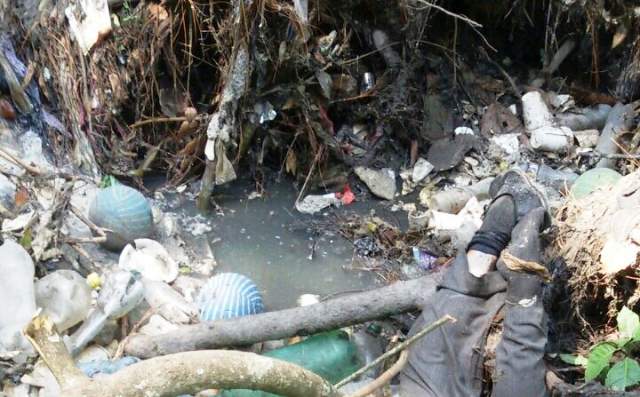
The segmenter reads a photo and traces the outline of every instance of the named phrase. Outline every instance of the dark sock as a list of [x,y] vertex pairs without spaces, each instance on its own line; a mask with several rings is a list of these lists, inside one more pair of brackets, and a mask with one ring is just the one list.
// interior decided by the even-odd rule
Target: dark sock
[[475,234],[467,246],[467,251],[472,250],[478,251],[495,256],[499,256],[502,250],[506,248],[510,240],[512,231],[516,224],[516,214],[515,203],[512,197],[508,195],[505,195],[500,197],[491,204],[484,219],[482,226]]

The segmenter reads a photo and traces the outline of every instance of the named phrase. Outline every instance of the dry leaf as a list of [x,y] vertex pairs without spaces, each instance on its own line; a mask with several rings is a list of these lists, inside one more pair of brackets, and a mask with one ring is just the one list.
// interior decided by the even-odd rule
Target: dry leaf
[[166,19],[170,16],[166,10],[163,6],[159,4],[151,3],[148,8],[148,11],[151,16],[156,18],[161,21]]
[[289,150],[289,151],[286,158],[285,170],[295,176],[296,175],[297,165],[297,158],[294,151],[293,150]]
[[547,268],[535,262],[531,262],[520,259],[514,256],[505,250],[502,254],[502,258],[507,268],[513,271],[520,272],[529,272],[534,273],[538,275],[543,278],[546,282],[551,283],[552,279],[549,273]]
[[21,187],[17,187],[14,198],[14,204],[17,209],[21,208],[28,202],[29,198],[29,193],[25,187],[19,186]]
[[611,49],[615,48],[623,42],[626,37],[628,32],[627,27],[623,24],[619,24],[612,40],[612,44]]

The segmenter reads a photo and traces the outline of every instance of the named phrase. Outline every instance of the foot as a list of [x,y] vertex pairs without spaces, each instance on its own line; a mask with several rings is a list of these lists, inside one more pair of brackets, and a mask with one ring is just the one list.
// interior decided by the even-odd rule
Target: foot
[[508,170],[496,177],[490,186],[489,193],[491,197],[495,200],[505,195],[511,196],[515,203],[517,221],[536,208],[543,207],[545,211],[545,227],[550,224],[550,216],[548,212],[548,206],[545,192],[534,184],[521,170],[516,168]]

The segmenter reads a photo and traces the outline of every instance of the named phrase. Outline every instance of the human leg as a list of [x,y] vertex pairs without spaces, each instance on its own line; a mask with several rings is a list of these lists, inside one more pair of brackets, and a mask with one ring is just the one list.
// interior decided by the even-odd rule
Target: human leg
[[[547,391],[544,379],[545,373],[545,364],[543,360],[546,341],[546,317],[541,299],[542,289],[542,278],[536,274],[529,272],[518,272],[509,269],[501,258],[496,266],[507,282],[507,288],[502,339],[496,350],[496,371],[494,379],[493,397],[508,397],[512,396],[533,397],[545,396]],[[546,209],[537,208],[524,217],[513,230],[511,245],[506,251],[521,261],[540,263],[540,232],[545,226]]]
[[493,271],[499,254],[508,243],[516,220],[514,200],[510,197],[503,197],[493,202],[487,212],[482,226],[471,241],[466,252],[459,254],[449,268],[439,289],[424,307],[421,315],[412,328],[410,336],[447,314],[457,319],[455,323],[445,325],[422,338],[411,347],[408,364],[401,376],[401,391],[403,396],[417,397],[426,396],[479,396],[483,387],[483,361],[485,340],[491,321],[503,304],[506,284],[499,272]]
[[468,245],[467,252],[459,254],[447,272],[442,284],[423,309],[422,314],[409,334],[414,334],[434,322],[445,314],[449,314],[458,320],[453,324],[446,324],[423,338],[410,347],[409,361],[401,376],[401,392],[403,397],[442,396],[479,396],[483,388],[483,361],[486,336],[491,322],[504,303],[506,282],[498,272],[493,270],[500,253],[509,242],[512,230],[517,221],[533,208],[544,206],[544,198],[523,173],[516,171],[508,171],[496,179],[492,185],[492,195],[494,199],[487,212],[482,226]]

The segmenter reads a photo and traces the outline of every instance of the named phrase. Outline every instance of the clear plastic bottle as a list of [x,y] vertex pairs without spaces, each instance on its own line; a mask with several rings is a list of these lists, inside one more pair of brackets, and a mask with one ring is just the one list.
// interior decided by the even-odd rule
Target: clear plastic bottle
[[97,299],[97,306],[91,313],[87,319],[83,324],[71,337],[71,352],[74,356],[101,331],[107,321],[117,319],[125,315],[141,302],[144,297],[145,289],[141,281],[132,273],[128,271],[117,269],[108,275],[101,289]]
[[44,277],[37,282],[35,286],[35,294],[37,306],[43,308],[43,313],[48,314],[57,327],[60,332],[68,329],[85,319],[91,307],[91,289],[86,280],[76,271],[62,269],[64,270],[58,270]]
[[14,361],[21,362],[28,356],[34,355],[33,348],[23,335],[22,328],[26,326],[36,312],[36,306],[33,280],[35,269],[32,259],[21,245],[11,240],[5,240],[0,249],[0,299],[0,352],[18,350],[24,352],[14,357]]
[[[370,325],[356,332],[352,335],[352,339],[356,346],[356,355],[363,366],[367,365],[383,354],[383,348],[382,341],[380,337],[381,329],[377,324],[371,324]],[[375,379],[379,375],[380,365],[376,365],[364,373],[362,377]]]

